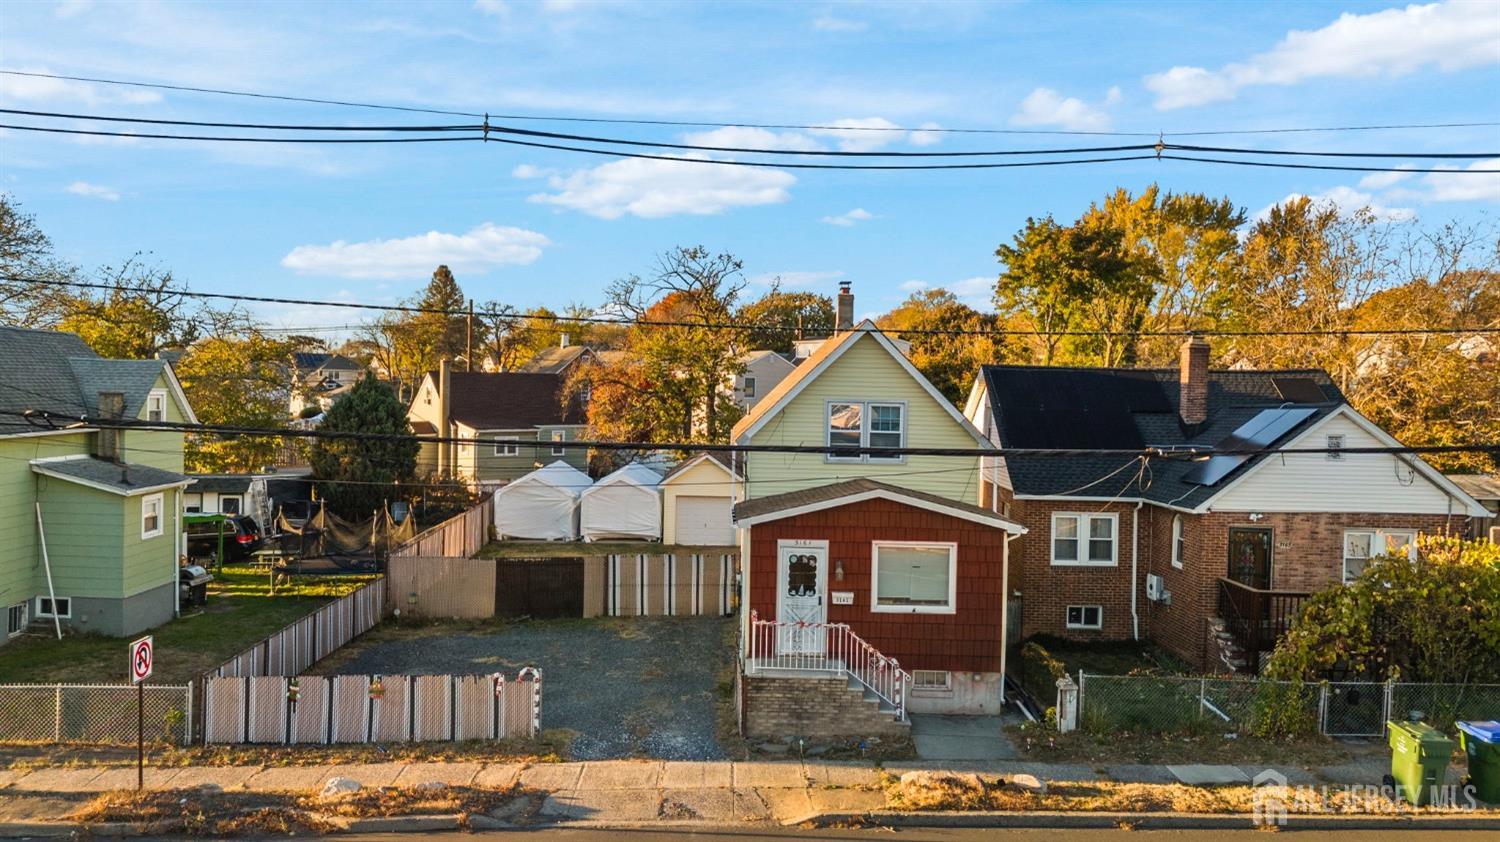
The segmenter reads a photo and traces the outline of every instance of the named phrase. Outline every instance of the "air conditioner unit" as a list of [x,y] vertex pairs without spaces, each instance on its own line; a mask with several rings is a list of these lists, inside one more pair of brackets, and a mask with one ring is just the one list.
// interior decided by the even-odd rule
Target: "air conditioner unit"
[[1146,579],[1146,595],[1149,600],[1156,601],[1161,600],[1166,592],[1163,579],[1160,575],[1154,574],[1147,574]]

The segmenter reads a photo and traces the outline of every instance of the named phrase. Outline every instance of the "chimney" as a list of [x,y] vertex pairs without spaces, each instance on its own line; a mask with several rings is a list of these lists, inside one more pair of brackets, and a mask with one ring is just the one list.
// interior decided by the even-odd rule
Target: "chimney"
[[[117,428],[101,428],[96,435],[96,458],[123,465],[122,431]],[[98,393],[97,415],[101,419],[120,419],[124,418],[125,397],[122,392],[102,391]]]
[[1179,374],[1179,413],[1183,424],[1196,425],[1205,421],[1207,416],[1208,366],[1211,346],[1203,337],[1195,334],[1183,343],[1181,350]]
[[559,348],[567,348],[570,344],[570,336],[566,331],[559,334]]
[[[437,434],[441,439],[446,439],[451,435],[450,426],[450,418],[451,404],[450,400],[451,372],[449,361],[445,358],[440,363],[438,382],[439,392]],[[453,451],[452,444],[448,441],[444,440],[437,443],[437,469],[440,477],[448,477],[453,471],[452,459]]]
[[853,327],[854,297],[852,293],[850,281],[840,281],[836,304],[836,331],[841,332],[850,331]]

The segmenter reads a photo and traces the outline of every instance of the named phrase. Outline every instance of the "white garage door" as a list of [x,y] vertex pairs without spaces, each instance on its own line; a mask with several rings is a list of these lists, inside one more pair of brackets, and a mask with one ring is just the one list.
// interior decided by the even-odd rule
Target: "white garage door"
[[729,496],[677,496],[675,513],[677,540],[679,544],[727,545],[734,544],[734,531],[730,521],[731,504]]

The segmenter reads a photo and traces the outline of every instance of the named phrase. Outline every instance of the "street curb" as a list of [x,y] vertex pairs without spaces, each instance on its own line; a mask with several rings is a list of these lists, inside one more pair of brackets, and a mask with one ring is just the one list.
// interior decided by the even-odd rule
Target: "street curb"
[[452,830],[461,828],[461,816],[457,814],[437,814],[387,817],[338,818],[324,817],[328,821],[339,828],[339,833],[416,833]]
[[[1175,813],[951,811],[919,812],[874,811],[870,812],[820,812],[782,822],[786,826],[809,824],[818,826],[861,823],[903,828],[972,828],[1005,827],[1048,829],[1085,829],[1116,828],[1126,824],[1135,829],[1217,830],[1253,828],[1257,826],[1251,814],[1187,814]],[[1364,816],[1352,815],[1289,815],[1281,827],[1286,830],[1500,830],[1500,811],[1479,815]]]

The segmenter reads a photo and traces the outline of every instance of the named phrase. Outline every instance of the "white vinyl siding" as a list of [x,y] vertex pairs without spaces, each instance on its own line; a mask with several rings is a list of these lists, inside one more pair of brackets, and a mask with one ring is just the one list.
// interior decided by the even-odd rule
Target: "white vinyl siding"
[[932,613],[956,613],[957,545],[952,543],[915,543],[874,541],[872,545],[872,612]]
[[[1300,454],[1292,453],[1265,460],[1212,501],[1211,511],[1250,512],[1385,513],[1412,514],[1464,514],[1464,503],[1450,498],[1444,491],[1411,466],[1416,456],[1344,453],[1339,460],[1328,460],[1323,453]],[[1293,440],[1287,447],[1324,448],[1330,435],[1343,435],[1345,449],[1385,446],[1350,418],[1338,415]]]
[[1052,514],[1051,527],[1051,564],[1055,566],[1114,566],[1118,559],[1118,516],[1112,513],[1059,513]]

